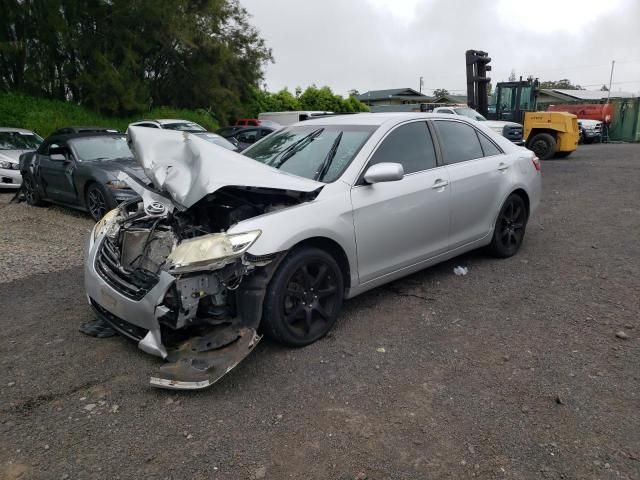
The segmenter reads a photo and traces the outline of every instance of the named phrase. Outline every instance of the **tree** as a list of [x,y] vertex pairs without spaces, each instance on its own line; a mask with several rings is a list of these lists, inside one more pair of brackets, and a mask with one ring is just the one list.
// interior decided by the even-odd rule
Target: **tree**
[[514,69],[512,69],[510,74],[508,78],[508,81],[512,82],[516,81],[517,77],[516,78],[516,73]]
[[237,0],[120,0],[99,1],[59,0],[0,0],[0,89],[16,91],[81,103],[107,114],[131,114],[143,111],[152,105],[191,108],[201,107],[215,111],[220,119],[232,118],[242,110],[244,104],[252,99],[252,88],[260,83],[264,64],[272,60],[271,52],[248,21],[248,14]]
[[360,95],[360,92],[356,89],[352,89],[348,91],[348,96],[351,97],[356,97]]
[[340,112],[364,112],[369,111],[368,107],[354,97],[350,97],[346,100],[340,96],[333,93],[329,87],[317,88],[314,84],[303,91],[300,87],[297,87],[295,96],[290,93],[287,88],[275,93],[272,93],[254,89],[252,101],[248,105],[244,113],[246,117],[255,118],[260,112],[277,111],[314,110]]
[[605,85],[603,84],[600,90],[603,91],[609,91],[609,88]]
[[577,85],[572,84],[569,79],[562,79],[560,80],[550,81],[546,81],[540,82],[540,88],[549,89],[556,89],[577,90],[584,90],[583,86]]
[[449,95],[449,91],[443,88],[439,89],[435,89],[433,92],[433,97],[438,98],[440,97]]

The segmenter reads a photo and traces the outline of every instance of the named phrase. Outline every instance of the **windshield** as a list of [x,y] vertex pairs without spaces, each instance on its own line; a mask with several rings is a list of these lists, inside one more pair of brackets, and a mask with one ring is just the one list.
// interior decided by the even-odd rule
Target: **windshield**
[[226,139],[219,135],[211,133],[201,133],[196,134],[196,135],[211,143],[225,148],[231,150],[236,150],[236,146],[234,145]]
[[16,131],[10,132],[0,132],[0,150],[18,150],[37,149],[44,139],[33,133],[21,132]]
[[132,153],[127,144],[125,136],[100,136],[98,137],[91,137],[72,139],[69,142],[73,147],[80,161],[92,161],[111,160],[121,158],[133,157]]
[[343,172],[372,133],[376,130],[377,126],[336,125],[322,126],[318,124],[290,127],[271,134],[262,141],[244,151],[243,155],[265,164],[292,174],[307,178],[329,183],[335,181]]
[[161,128],[172,130],[192,132],[204,132],[207,130],[195,122],[177,122],[175,123],[171,123],[163,124]]
[[455,112],[459,115],[465,116],[474,120],[479,121],[486,121],[486,118],[474,110],[470,108],[454,108]]

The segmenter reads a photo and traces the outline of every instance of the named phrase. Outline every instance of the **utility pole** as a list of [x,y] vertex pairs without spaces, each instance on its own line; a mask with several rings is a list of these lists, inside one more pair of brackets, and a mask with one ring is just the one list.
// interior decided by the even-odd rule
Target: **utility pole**
[[422,93],[422,89],[424,84],[424,81],[423,76],[420,76],[419,83],[419,92]]
[[609,89],[607,99],[607,105],[609,102],[611,91],[612,85],[612,81],[614,70],[615,60],[612,60],[611,71],[610,76]]

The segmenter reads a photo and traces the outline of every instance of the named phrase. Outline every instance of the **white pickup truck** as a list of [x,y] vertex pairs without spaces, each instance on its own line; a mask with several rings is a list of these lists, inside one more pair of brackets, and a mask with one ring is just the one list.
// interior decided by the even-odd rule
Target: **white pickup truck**
[[523,138],[523,125],[513,122],[489,120],[471,108],[464,106],[452,106],[450,107],[438,107],[433,110],[433,113],[441,113],[465,116],[477,121],[486,122],[485,125],[496,132],[502,135],[517,145],[524,146],[525,142]]

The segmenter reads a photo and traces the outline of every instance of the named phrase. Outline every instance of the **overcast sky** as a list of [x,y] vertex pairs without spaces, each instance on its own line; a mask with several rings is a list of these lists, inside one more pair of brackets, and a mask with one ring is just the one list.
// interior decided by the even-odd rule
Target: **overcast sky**
[[275,63],[267,66],[265,80],[268,90],[275,91],[284,87],[329,86],[337,93],[345,95],[352,88],[361,92],[378,89],[408,87],[418,89],[420,75],[424,77],[424,92],[430,94],[434,88],[446,88],[452,93],[462,93],[466,87],[464,54],[467,49],[486,50],[492,58],[492,78],[494,82],[506,79],[513,68],[518,76],[534,75],[543,80],[569,79],[590,89],[597,89],[609,80],[611,60],[616,60],[612,90],[640,92],[640,0],[531,0],[527,2],[512,0],[239,0],[252,16],[252,20],[273,52]]

